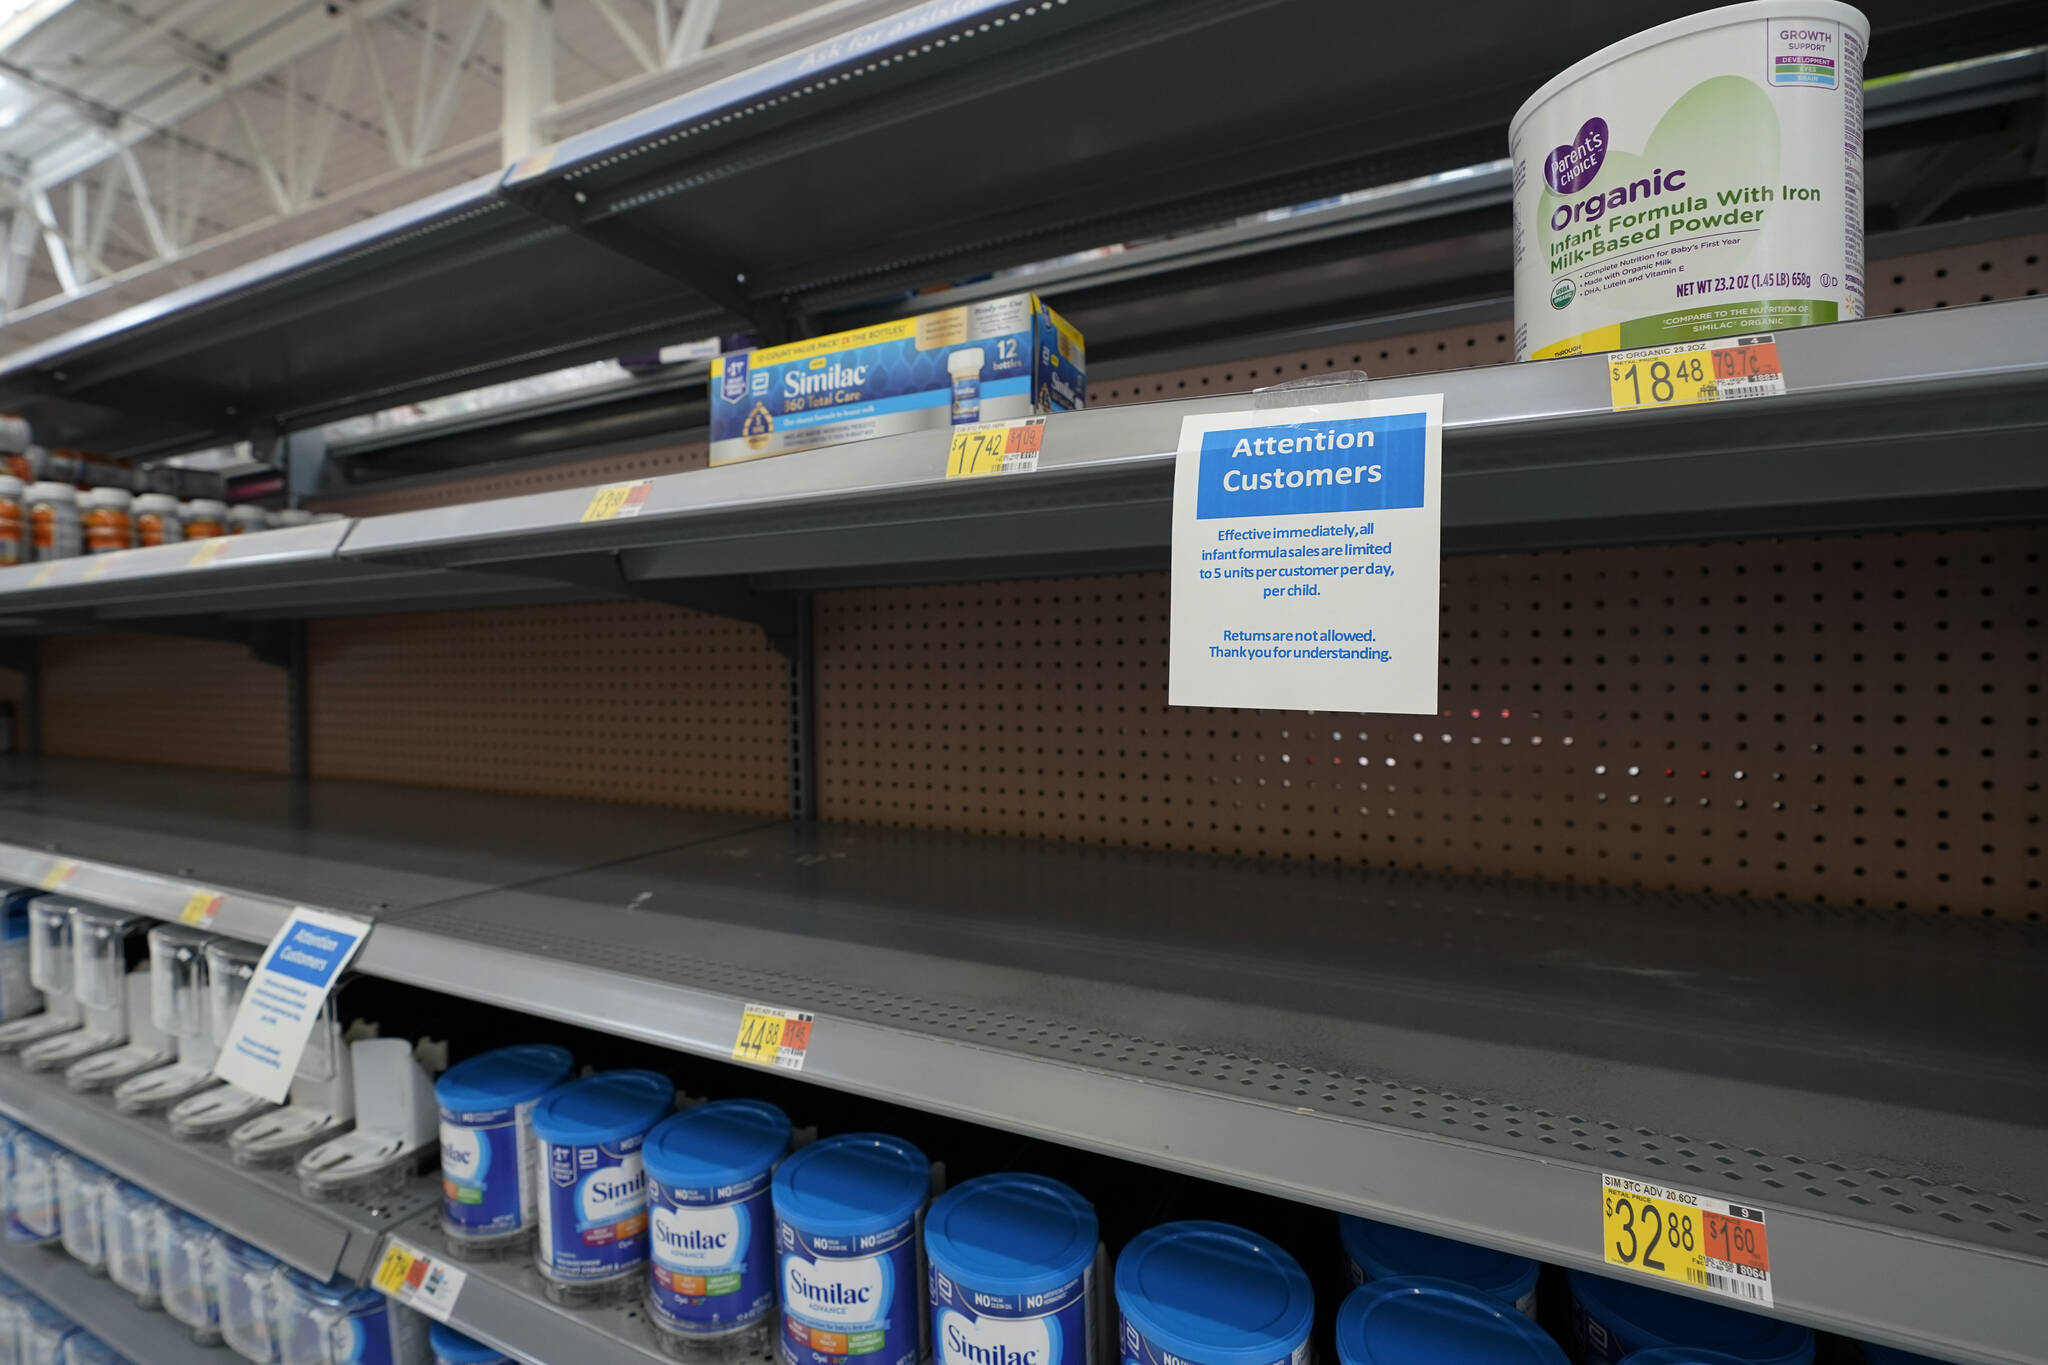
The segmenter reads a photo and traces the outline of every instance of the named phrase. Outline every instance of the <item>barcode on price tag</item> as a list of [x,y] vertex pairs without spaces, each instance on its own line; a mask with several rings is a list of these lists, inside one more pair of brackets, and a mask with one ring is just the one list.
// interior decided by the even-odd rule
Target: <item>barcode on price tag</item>
[[814,1023],[812,1014],[765,1005],[751,1003],[744,1006],[732,1055],[735,1060],[795,1071],[803,1069]]
[[434,1257],[397,1239],[392,1238],[373,1278],[374,1285],[379,1291],[440,1322],[447,1323],[466,1279],[466,1272],[442,1259]]
[[1788,390],[1775,336],[1766,334],[1622,351],[1607,356],[1613,411],[1630,411],[1782,395]]
[[1042,416],[957,427],[953,430],[948,452],[947,479],[1032,472],[1036,470],[1042,449],[1046,419]]
[[1693,1287],[1749,1306],[1767,1308],[1774,1304],[1765,1211],[1709,1196],[1606,1173],[1602,1181],[1603,1259],[1610,1265]]

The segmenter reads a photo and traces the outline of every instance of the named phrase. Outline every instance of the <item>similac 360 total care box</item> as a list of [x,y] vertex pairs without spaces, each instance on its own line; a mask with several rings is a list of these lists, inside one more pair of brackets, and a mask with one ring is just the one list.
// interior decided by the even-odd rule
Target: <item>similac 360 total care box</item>
[[901,432],[1079,409],[1084,400],[1085,354],[1081,334],[1034,295],[1019,294],[822,337],[722,356],[712,361],[711,464],[717,465]]

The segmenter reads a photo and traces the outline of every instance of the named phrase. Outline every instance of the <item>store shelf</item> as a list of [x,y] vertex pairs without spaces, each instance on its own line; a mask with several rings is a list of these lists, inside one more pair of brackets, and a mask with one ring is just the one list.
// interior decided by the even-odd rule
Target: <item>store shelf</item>
[[[509,168],[34,346],[0,364],[0,407],[27,415],[42,441],[136,457],[285,429],[742,326],[773,340],[791,322],[1081,250],[1228,222],[1242,215],[1488,162],[1502,156],[1508,117],[1548,77],[1599,46],[1690,9],[1682,3],[1579,3],[1568,12],[1387,10],[1339,0],[934,0],[835,6],[707,53],[684,74],[690,91],[541,151]],[[2044,28],[2028,0],[1988,0],[1961,18],[1899,0],[1866,0],[1875,49],[1929,64],[2021,48]],[[923,167],[874,194],[876,167]],[[1428,52],[1430,60],[1360,63],[1371,52]],[[1285,61],[1245,64],[1246,51],[1285,52]]]
[[0,568],[0,603],[5,603],[0,633],[53,632],[86,629],[117,629],[142,623],[196,617],[237,620],[314,616],[342,610],[350,613],[590,600],[593,591],[490,575],[415,571],[339,559],[336,553],[354,523],[336,520],[255,534]]
[[348,561],[557,574],[591,583],[747,575],[770,587],[913,577],[986,576],[1063,567],[1118,568],[1162,566],[1169,541],[1173,454],[1186,415],[1372,397],[1444,396],[1444,523],[1447,549],[1486,550],[2025,519],[2048,513],[2048,471],[2034,455],[2048,426],[2048,299],[2028,299],[1788,332],[1779,341],[1791,391],[1785,397],[1653,413],[1613,413],[1607,362],[1589,357],[1103,409],[1051,417],[1037,473],[962,481],[944,478],[946,432],[928,431],[658,478],[636,518],[585,523],[590,490],[569,490],[364,519],[339,551]]
[[[2048,1333],[2048,1226],[2039,1155],[2048,1148],[2048,1046],[2036,1009],[2048,944],[2040,925],[1223,860],[866,829],[772,825],[738,830],[636,857],[593,846],[581,869],[535,877],[449,846],[445,872],[474,889],[383,915],[357,962],[365,972],[713,1057],[728,1057],[742,1004],[757,1000],[817,1014],[804,1079],[1337,1208],[1375,1215],[1574,1266],[1599,1267],[1599,1174],[1614,1171],[1735,1198],[1768,1210],[1778,1311],[1814,1325],[1982,1365],[2033,1362]],[[275,837],[252,808],[207,839],[177,831],[132,788],[119,810],[72,797],[73,855],[160,873],[187,855],[228,867],[240,840],[261,868]],[[472,796],[436,793],[441,812],[388,851],[359,829],[329,831],[317,816],[290,822],[291,837],[319,876],[264,892],[308,904],[354,903],[446,828],[476,826]],[[210,778],[193,774],[178,786],[182,818],[202,822],[218,801]],[[40,803],[19,784],[4,793],[11,828]]]
[[430,1211],[397,1228],[394,1233],[411,1247],[459,1268],[466,1277],[447,1322],[457,1330],[531,1365],[644,1365],[671,1360],[657,1346],[652,1328],[638,1303],[591,1308],[567,1308],[547,1301],[541,1278],[527,1258],[493,1262],[462,1262],[449,1257],[437,1214]]
[[248,1170],[235,1166],[223,1144],[193,1144],[175,1139],[161,1118],[122,1114],[108,1096],[71,1091],[59,1076],[30,1072],[12,1057],[0,1059],[0,1113],[317,1278],[365,1281],[374,1268],[383,1237],[394,1224],[439,1199],[439,1180],[423,1177],[389,1203],[317,1202],[304,1198],[290,1173]]
[[26,1289],[86,1329],[134,1365],[236,1365],[240,1358],[224,1346],[199,1346],[184,1328],[160,1312],[142,1308],[132,1295],[102,1276],[94,1275],[60,1250],[0,1241],[0,1272],[20,1283]]

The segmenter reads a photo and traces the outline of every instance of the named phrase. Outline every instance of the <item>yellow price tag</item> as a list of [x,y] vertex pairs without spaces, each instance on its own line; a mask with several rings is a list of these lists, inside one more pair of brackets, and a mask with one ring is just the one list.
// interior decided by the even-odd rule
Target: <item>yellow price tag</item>
[[48,585],[55,576],[59,572],[61,561],[51,561],[43,564],[31,575],[29,586],[34,589]]
[[1607,357],[1610,375],[1611,407],[1616,411],[1652,409],[1785,394],[1787,386],[1774,336],[1730,337],[1691,345],[1681,344],[1616,352]]
[[390,1240],[371,1282],[377,1290],[440,1322],[448,1323],[466,1277],[465,1272],[412,1247],[394,1237]]
[[230,543],[226,536],[217,536],[204,539],[198,543],[187,561],[187,567],[195,568],[211,564],[220,557]]
[[952,431],[948,452],[946,478],[958,478],[1035,471],[1042,448],[1045,425],[1043,416],[958,427]]
[[66,884],[79,868],[75,860],[59,859],[54,861],[42,880],[40,885],[47,890],[55,890]]
[[105,576],[111,566],[111,558],[106,554],[100,554],[90,557],[80,575],[81,582],[94,581]]
[[586,523],[638,515],[644,508],[652,489],[652,480],[643,480],[633,483],[608,485],[596,490],[579,520]]
[[188,897],[179,915],[180,923],[190,926],[209,925],[217,913],[222,902],[221,895],[205,891],[194,891]]
[[759,1004],[746,1004],[743,1009],[732,1055],[734,1060],[791,1070],[802,1070],[814,1023],[812,1015]]
[[396,1295],[404,1288],[413,1266],[420,1259],[407,1247],[393,1240],[387,1249],[373,1277],[374,1288],[387,1295]]
[[1610,1174],[1602,1180],[1602,1224],[1603,1254],[1605,1263],[1718,1295],[1749,1306],[1769,1308],[1774,1303],[1765,1212],[1712,1197]]

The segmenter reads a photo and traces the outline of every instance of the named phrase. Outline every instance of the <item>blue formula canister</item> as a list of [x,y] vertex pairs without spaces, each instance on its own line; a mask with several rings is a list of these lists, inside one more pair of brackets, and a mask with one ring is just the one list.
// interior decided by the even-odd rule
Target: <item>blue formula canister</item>
[[1529,1318],[1535,1318],[1539,1264],[1532,1259],[1349,1215],[1339,1218],[1339,1234],[1347,1259],[1347,1272],[1352,1286],[1398,1276],[1422,1276],[1452,1281],[1508,1302]]
[[527,1044],[498,1049],[465,1060],[445,1072],[434,1086],[440,1113],[440,1150],[444,1201],[442,1221],[451,1252],[462,1257],[480,1259],[518,1253],[530,1245],[538,1220],[538,1174],[531,1120],[533,1107],[547,1092],[568,1079],[574,1066],[569,1050],[548,1044]]
[[778,1352],[787,1365],[844,1365],[850,1357],[861,1357],[859,1365],[914,1365],[925,1355],[925,1286],[918,1226],[930,1195],[931,1163],[915,1145],[890,1136],[869,1133],[838,1136],[797,1151],[779,1166],[772,1181],[782,1309]]
[[1120,1338],[1125,1365],[1306,1365],[1314,1306],[1310,1281],[1291,1255],[1261,1236],[1231,1225],[1204,1220],[1157,1225],[1130,1241],[1117,1260],[1114,1289],[1121,1317]]
[[645,1137],[673,1106],[674,1087],[666,1077],[646,1070],[619,1070],[590,1076],[556,1088],[537,1103],[531,1115],[545,1184],[541,1191],[535,1260],[549,1298],[563,1304],[585,1304],[625,1300],[639,1296],[647,1274],[647,1190],[641,1150]]
[[934,1201],[924,1221],[934,1354],[940,1365],[1089,1365],[1094,1358],[1093,1268],[1099,1242],[1098,1220],[1091,1204],[1068,1186],[1049,1178],[1024,1174],[996,1174],[965,1182]]
[[1715,1351],[1736,1357],[1747,1365],[1810,1365],[1815,1355],[1815,1338],[1809,1328],[1667,1292],[1657,1288],[1572,1270],[1567,1276],[1573,1296],[1571,1331],[1576,1352],[1584,1362],[1619,1362],[1633,1353],[1657,1347],[1682,1347]]
[[779,1107],[742,1098],[705,1104],[665,1120],[649,1136],[642,1152],[649,1180],[651,1274],[648,1295],[649,1313],[671,1354],[702,1361],[733,1361],[767,1354],[775,1307],[774,1231],[770,1184],[774,1169],[790,1150],[793,1125]]
[[1437,1365],[1448,1360],[1465,1365],[1568,1365],[1566,1355],[1542,1329],[1502,1298],[1447,1279],[1418,1276],[1378,1278],[1351,1292],[1340,1307],[1336,1325],[1336,1344],[1340,1365]]

